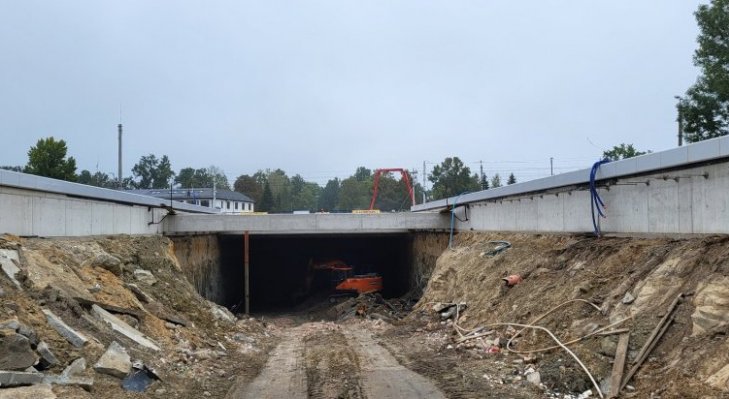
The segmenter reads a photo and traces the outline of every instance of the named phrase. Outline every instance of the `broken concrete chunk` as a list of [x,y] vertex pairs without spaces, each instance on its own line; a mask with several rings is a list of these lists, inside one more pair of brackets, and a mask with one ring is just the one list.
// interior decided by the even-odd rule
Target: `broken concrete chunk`
[[216,319],[226,321],[231,323],[235,323],[237,319],[228,309],[214,303],[209,302],[211,309],[212,314]]
[[44,375],[42,382],[45,384],[66,385],[79,386],[88,391],[90,391],[93,385],[94,380],[92,377],[72,376],[65,375],[61,374],[62,375]]
[[123,266],[120,260],[112,255],[106,254],[99,254],[90,262],[91,266],[96,266],[107,270],[118,276],[121,276],[123,272]]
[[145,303],[150,303],[154,302],[154,299],[143,291],[135,284],[130,283],[125,285],[129,288],[139,300]]
[[38,359],[30,346],[30,341],[25,337],[21,335],[12,333],[10,335],[0,338],[0,369],[11,370],[23,370],[35,364]]
[[86,362],[85,358],[81,357],[81,358],[76,359],[68,366],[64,369],[61,375],[66,376],[74,376],[80,374],[86,370]]
[[534,385],[539,386],[541,383],[541,376],[539,372],[536,371],[526,374],[526,381]]
[[45,342],[41,341],[37,346],[36,350],[41,357],[41,364],[43,369],[47,369],[60,363],[54,354],[53,354],[48,346]]
[[138,269],[134,271],[134,277],[139,281],[150,286],[156,284],[157,280],[151,272],[147,270],[142,269]]
[[635,301],[635,297],[629,292],[626,292],[622,300],[622,303],[627,305],[631,304]]
[[17,288],[22,289],[21,283],[17,280],[15,276],[20,270],[17,264],[19,263],[19,259],[17,250],[0,249],[0,267],[6,275],[13,283]]
[[53,392],[50,385],[44,384],[30,386],[13,388],[0,389],[0,399],[56,399],[57,397]]
[[124,378],[129,372],[132,366],[130,356],[122,346],[114,340],[109,346],[105,353],[101,357],[94,366],[94,370],[99,373],[106,374],[119,378]]
[[88,340],[84,335],[78,332],[70,327],[51,311],[47,309],[42,309],[42,311],[46,316],[48,322],[50,326],[56,330],[56,331],[73,345],[77,347],[82,347]]
[[140,332],[121,320],[95,304],[92,307],[92,312],[105,322],[111,326],[112,330],[118,332],[142,346],[157,351],[161,349],[155,343]]
[[12,371],[0,371],[0,387],[6,387],[26,385],[31,385],[41,383],[43,375],[39,373],[28,372]]

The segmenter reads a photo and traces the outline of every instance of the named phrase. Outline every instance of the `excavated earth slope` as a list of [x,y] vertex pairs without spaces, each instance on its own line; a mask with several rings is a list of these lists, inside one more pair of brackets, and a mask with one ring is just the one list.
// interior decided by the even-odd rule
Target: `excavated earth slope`
[[[251,318],[238,319],[227,310],[201,297],[183,275],[171,241],[161,236],[132,237],[118,236],[66,239],[22,238],[6,235],[0,237],[0,259],[3,271],[0,275],[0,381],[0,398],[188,398],[223,397],[233,384],[251,381],[265,362],[269,350],[275,343],[263,324]],[[137,372],[132,361],[153,383],[142,392],[133,392],[122,388],[122,379]],[[88,341],[71,343],[49,320],[49,312]],[[18,382],[18,378],[27,378],[34,385],[27,387],[6,386],[11,376]],[[107,321],[109,314],[119,322],[114,327]],[[102,354],[113,361],[101,365]],[[105,354],[110,348],[117,348],[115,356]]]
[[[548,396],[556,392],[582,392],[593,387],[586,373],[567,353],[560,349],[543,352],[531,352],[555,344],[543,331],[530,331],[515,339],[513,348],[521,353],[508,352],[505,343],[517,329],[495,323],[537,324],[550,330],[563,342],[586,335],[612,323],[619,323],[613,328],[628,328],[630,336],[626,369],[630,368],[638,352],[677,296],[684,294],[676,309],[673,320],[621,397],[705,398],[726,397],[729,391],[729,236],[714,236],[682,239],[573,236],[565,235],[463,233],[457,236],[452,249],[446,250],[439,258],[424,294],[409,319],[413,321],[425,320],[434,314],[433,307],[446,303],[466,303],[466,309],[459,312],[457,324],[462,335],[479,326],[494,332],[481,339],[457,344],[459,338],[451,319],[436,323],[450,327],[452,351],[479,352],[478,368],[486,372],[510,363],[537,373],[532,393],[522,397]],[[590,337],[570,347],[607,392],[618,335]],[[513,247],[495,255],[488,254],[495,248],[494,240],[508,240]],[[523,282],[508,288],[502,277],[519,274]],[[537,322],[538,317],[571,299],[583,299],[595,305],[577,301],[569,303]],[[486,388],[512,382],[511,376],[491,384],[480,384]],[[424,370],[437,364],[416,359]],[[413,334],[436,329],[431,323]],[[444,349],[443,359],[451,357]]]

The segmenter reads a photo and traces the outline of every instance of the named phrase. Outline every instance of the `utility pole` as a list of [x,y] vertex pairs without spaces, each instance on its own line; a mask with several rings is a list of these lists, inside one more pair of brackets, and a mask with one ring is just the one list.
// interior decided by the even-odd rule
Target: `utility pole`
[[554,158],[552,157],[550,157],[550,175],[552,176],[554,175],[553,168],[553,162]]
[[122,160],[122,130],[123,128],[120,122],[118,125],[118,178],[119,190],[123,189]]
[[[216,184],[217,180],[215,175],[213,175],[213,188],[212,197],[213,195],[212,204],[212,208],[215,209],[216,209]],[[222,210],[222,204],[221,206],[221,212]]]
[[480,174],[481,178],[480,179],[481,189],[484,190],[485,190],[484,183],[483,185],[484,179],[484,174],[483,165],[483,161],[479,161],[480,165]]
[[427,202],[426,201],[426,161],[423,161],[423,203]]
[[678,145],[679,147],[683,145],[683,119],[682,114],[680,109],[679,108],[678,115]]
[[675,99],[678,100],[677,106],[677,111],[678,133],[678,147],[682,146],[683,142],[683,117],[682,112],[680,107],[682,98],[679,96],[674,96]]

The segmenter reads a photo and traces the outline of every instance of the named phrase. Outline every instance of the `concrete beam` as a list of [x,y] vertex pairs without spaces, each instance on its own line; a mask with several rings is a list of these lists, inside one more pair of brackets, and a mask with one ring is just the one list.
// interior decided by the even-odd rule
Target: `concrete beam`
[[450,220],[447,216],[437,213],[426,212],[417,214],[406,212],[404,213],[357,214],[283,214],[261,215],[184,215],[180,214],[168,217],[165,224],[164,233],[172,235],[203,232],[214,233],[241,234],[245,231],[255,234],[283,235],[292,234],[365,234],[390,233],[403,233],[416,230],[448,230]]

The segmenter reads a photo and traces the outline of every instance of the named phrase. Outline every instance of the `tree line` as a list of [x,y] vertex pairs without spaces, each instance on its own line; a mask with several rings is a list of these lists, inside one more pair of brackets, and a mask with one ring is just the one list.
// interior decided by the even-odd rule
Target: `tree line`
[[[144,155],[132,168],[132,176],[124,177],[121,182],[105,173],[83,170],[76,175],[76,160],[67,156],[68,149],[65,141],[50,137],[39,140],[28,152],[28,163],[24,166],[6,166],[0,168],[18,171],[105,188],[120,189],[150,189],[215,187],[219,189],[233,190],[249,196],[255,201],[257,210],[276,213],[300,210],[337,212],[358,209],[368,209],[373,193],[374,171],[361,165],[348,177],[343,179],[335,178],[329,180],[323,187],[316,183],[307,181],[299,174],[289,176],[283,169],[271,169],[259,170],[252,175],[244,174],[237,177],[231,185],[225,173],[216,166],[201,168],[184,167],[175,172],[167,155],[157,156],[153,154]],[[474,173],[457,157],[447,157],[444,161],[434,166],[427,178],[433,185],[425,194],[428,200],[435,200],[502,186],[501,176],[497,173],[489,179],[487,175]],[[408,210],[411,204],[405,179],[386,172],[380,178],[376,208],[382,211],[399,211]],[[622,144],[602,153],[603,157],[614,160],[641,155],[645,153],[635,149],[632,144]],[[406,171],[408,179],[412,184],[416,203],[422,203],[425,188],[418,182],[417,171]],[[508,177],[505,184],[510,186],[518,181],[512,172]]]
[[[48,137],[39,140],[28,152],[28,163],[24,166],[4,166],[0,168],[111,189],[150,189],[215,187],[219,189],[233,190],[250,196],[256,203],[256,210],[271,212],[290,212],[295,210],[324,211],[344,211],[369,208],[374,186],[374,171],[361,165],[348,178],[331,178],[323,187],[314,182],[307,181],[299,174],[289,176],[283,169],[271,169],[259,170],[252,175],[244,174],[237,177],[231,185],[225,173],[216,166],[201,168],[184,167],[175,172],[168,156],[151,154],[142,156],[132,168],[132,176],[124,177],[121,181],[104,172],[83,170],[77,174],[76,160],[68,154],[66,141]],[[458,157],[445,159],[440,165],[436,165],[427,179],[434,185],[426,194],[429,199],[438,199],[456,195],[466,191],[474,191],[501,186],[499,174],[493,176],[489,183],[485,176],[473,175]],[[402,176],[385,173],[380,176],[376,208],[382,211],[401,211],[410,209],[411,201],[405,181]],[[424,190],[418,179],[416,171],[406,171],[408,179],[411,183],[416,203],[422,202]],[[506,184],[513,184],[517,180],[512,173]]]

